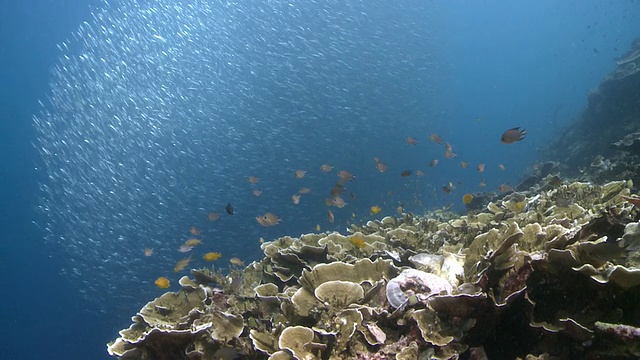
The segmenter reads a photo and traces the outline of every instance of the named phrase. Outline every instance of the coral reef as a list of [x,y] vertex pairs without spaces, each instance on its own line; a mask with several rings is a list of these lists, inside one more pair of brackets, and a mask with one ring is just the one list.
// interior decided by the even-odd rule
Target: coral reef
[[182,291],[166,293],[145,306],[133,319],[133,324],[108,346],[109,354],[121,359],[421,359],[487,358],[494,359],[533,358],[637,358],[640,354],[637,343],[640,311],[636,304],[640,291],[640,214],[630,195],[632,181],[616,181],[599,186],[578,181],[533,193],[514,193],[487,204],[485,210],[456,217],[402,215],[351,226],[349,234],[323,233],[281,238],[261,245],[265,258],[246,267],[241,274],[226,275],[207,269],[192,270],[193,279],[181,278]]

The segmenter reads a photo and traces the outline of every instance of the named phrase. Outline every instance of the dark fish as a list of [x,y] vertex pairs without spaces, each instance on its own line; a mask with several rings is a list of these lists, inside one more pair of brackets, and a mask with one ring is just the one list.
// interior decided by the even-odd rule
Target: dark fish
[[234,210],[233,206],[229,203],[228,203],[225,208],[226,212],[230,215],[233,215],[234,214]]
[[442,189],[442,191],[448,194],[451,193],[452,190],[448,187],[447,186],[443,186]]
[[403,177],[407,177],[411,175],[412,174],[412,170],[406,170],[404,171],[399,175]]
[[502,134],[501,141],[503,143],[507,144],[511,144],[515,142],[523,140],[525,135],[526,135],[526,130],[524,129],[521,130],[520,127],[516,127],[506,131]]

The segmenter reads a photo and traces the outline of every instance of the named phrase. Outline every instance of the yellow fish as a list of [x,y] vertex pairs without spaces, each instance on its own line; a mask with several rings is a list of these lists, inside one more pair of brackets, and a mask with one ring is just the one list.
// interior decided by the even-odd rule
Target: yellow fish
[[382,208],[381,207],[376,205],[377,206],[373,206],[370,208],[370,212],[375,215],[376,214],[380,213],[382,210]]
[[316,226],[316,231],[319,232],[321,231],[321,227],[318,223]]
[[357,236],[353,236],[349,238],[349,240],[353,246],[357,247],[358,248],[362,248],[366,246],[366,244],[364,240],[361,237]]
[[202,241],[198,239],[192,238],[185,241],[184,245],[187,246],[191,246],[191,247],[202,244]]
[[165,277],[160,277],[156,279],[154,283],[158,288],[165,289],[169,287],[170,285],[170,280]]
[[214,261],[218,259],[222,256],[222,254],[217,252],[207,252],[203,257],[204,260],[207,261]]
[[186,258],[178,261],[175,266],[174,268],[174,272],[179,272],[183,270],[189,263],[191,260],[191,256],[188,258]]
[[462,200],[465,205],[469,205],[473,200],[474,199],[473,195],[469,194],[465,194],[462,198]]

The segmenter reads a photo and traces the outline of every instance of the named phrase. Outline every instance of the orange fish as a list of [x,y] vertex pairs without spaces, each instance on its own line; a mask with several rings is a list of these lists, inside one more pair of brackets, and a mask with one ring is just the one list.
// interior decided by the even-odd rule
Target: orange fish
[[256,219],[259,224],[265,227],[268,227],[276,225],[280,223],[281,219],[273,213],[268,212],[261,216],[257,216]]
[[328,172],[332,171],[333,167],[327,164],[322,164],[320,168],[322,172]]
[[411,137],[408,137],[404,140],[410,145],[417,145],[418,143],[418,142],[415,138]]
[[505,144],[510,144],[523,140],[526,134],[526,130],[524,129],[521,130],[520,127],[516,127],[508,130],[503,133],[501,137],[501,142]]
[[443,140],[439,135],[435,134],[431,134],[430,136],[429,134],[429,140],[437,144],[442,144]]
[[379,206],[375,205],[370,208],[370,212],[375,215],[376,214],[380,213],[382,210],[383,209]]
[[213,213],[209,213],[207,217],[209,221],[217,221],[220,217],[219,213],[215,212],[211,212]]
[[327,216],[330,223],[333,223],[335,219],[334,214],[330,211],[332,210],[327,210]]
[[381,162],[379,158],[377,157],[374,158],[374,159],[376,163],[376,168],[379,172],[383,172],[387,171],[388,167],[385,163]]
[[222,256],[222,254],[217,252],[209,252],[205,254],[204,253],[203,259],[206,261],[210,261],[208,262],[214,261],[218,259]]
[[483,173],[485,169],[485,165],[484,163],[480,163],[477,168],[477,170],[481,173]]
[[248,176],[248,182],[251,184],[257,184],[260,180],[260,178],[256,176]]
[[189,228],[189,232],[193,235],[195,236],[199,236],[200,235],[200,231],[194,226],[193,226]]
[[465,205],[470,205],[473,200],[473,195],[469,194],[465,194],[462,198],[462,200]]
[[168,278],[164,277],[160,277],[156,279],[154,283],[158,288],[165,289],[170,287],[170,282]]
[[294,174],[296,178],[300,179],[304,177],[306,175],[306,171],[304,170],[296,170]]
[[174,272],[179,272],[183,270],[190,262],[191,260],[191,256],[188,258],[186,258],[178,261],[175,266],[174,268]]

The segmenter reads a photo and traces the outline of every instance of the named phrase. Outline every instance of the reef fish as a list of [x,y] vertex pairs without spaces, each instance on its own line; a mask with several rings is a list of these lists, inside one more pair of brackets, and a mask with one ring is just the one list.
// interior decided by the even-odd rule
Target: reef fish
[[433,159],[429,164],[430,167],[435,167],[438,163],[439,162],[438,159]]
[[201,245],[202,243],[203,242],[199,239],[193,238],[189,238],[191,239],[186,240],[184,244],[185,246],[189,246],[193,247],[194,246]]
[[337,173],[337,175],[341,181],[350,181],[355,179],[355,175],[354,177],[350,172],[343,170],[342,170]]
[[155,281],[154,283],[158,288],[165,289],[170,287],[170,282],[168,278],[164,277],[158,277]]
[[175,266],[174,268],[174,272],[178,272],[183,270],[190,262],[191,260],[191,256],[188,258],[186,258],[178,261]]
[[200,234],[200,232],[195,226],[191,226],[189,229],[189,231],[191,234],[195,236],[199,236]]
[[469,194],[464,194],[462,198],[463,204],[468,205],[472,202],[474,198],[473,195]]
[[248,182],[251,184],[257,184],[260,180],[260,178],[256,176],[248,176]]
[[333,168],[334,167],[327,164],[322,164],[320,168],[322,172],[328,172],[332,171]]
[[442,144],[443,140],[439,135],[435,134],[431,134],[430,136],[429,134],[429,140],[437,144]]
[[233,207],[232,204],[228,203],[225,208],[226,212],[230,215],[233,215],[234,213],[235,212]]
[[306,171],[304,170],[295,170],[295,174],[294,172],[295,177],[299,179],[303,178],[306,174]]
[[370,212],[375,215],[376,214],[380,213],[382,210],[383,209],[379,206],[375,205],[370,208]]
[[281,221],[279,217],[272,213],[268,212],[261,216],[257,216],[256,219],[259,224],[266,227],[273,226],[279,224]]
[[178,250],[179,252],[184,253],[190,252],[193,248],[193,246],[184,245],[184,244],[180,246]]
[[385,163],[381,162],[379,158],[377,157],[374,158],[374,159],[376,163],[376,167],[377,171],[382,172],[383,172],[387,171],[388,167]]
[[217,252],[207,252],[209,253],[204,254],[203,259],[206,261],[214,261],[218,259],[222,256],[222,254]]
[[332,210],[327,210],[327,216],[330,223],[333,223],[335,219],[334,214],[330,211]]
[[526,130],[524,129],[520,129],[520,127],[516,127],[508,130],[503,133],[501,137],[501,142],[505,144],[510,144],[523,140],[526,134]]
[[413,171],[411,170],[405,170],[399,175],[402,177],[407,177],[411,175]]
[[292,195],[291,198],[292,202],[294,205],[298,205],[300,201],[300,195],[295,194],[297,195]]
[[149,248],[145,248],[144,251],[144,256],[148,256],[147,257],[152,255],[153,253],[153,249]]
[[234,257],[229,260],[229,262],[232,264],[238,266],[243,266],[244,264],[244,262],[239,259],[240,258]]
[[217,221],[219,219],[220,215],[216,212],[212,212],[208,214],[208,217],[207,217],[209,221]]
[[418,143],[418,142],[415,138],[411,137],[408,137],[404,140],[410,145],[417,145]]

